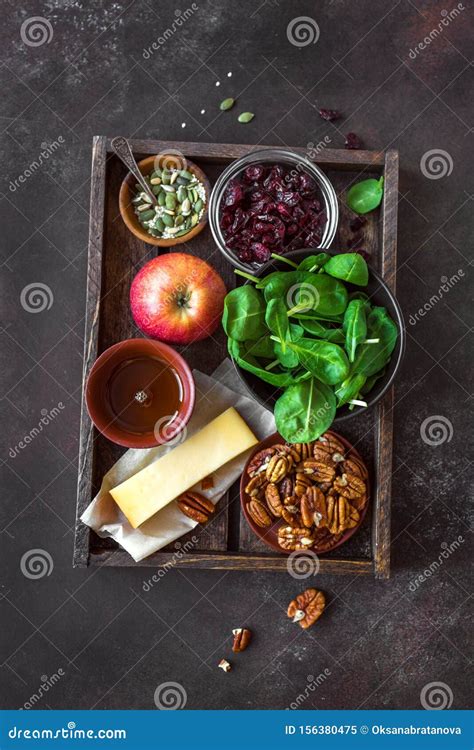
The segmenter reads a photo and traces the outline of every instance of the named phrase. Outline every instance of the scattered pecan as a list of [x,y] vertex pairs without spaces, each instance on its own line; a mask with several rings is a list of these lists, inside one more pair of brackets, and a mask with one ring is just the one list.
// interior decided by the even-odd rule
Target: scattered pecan
[[218,667],[222,669],[226,673],[231,671],[231,664],[225,659],[221,659],[218,665]]
[[366,486],[364,481],[354,474],[348,474],[344,473],[334,481],[334,487],[340,494],[349,499],[357,499],[366,493]]
[[304,629],[306,629],[313,625],[321,615],[325,607],[325,598],[324,593],[313,588],[309,588],[300,594],[293,600],[289,604],[287,612],[289,618],[296,622]]
[[271,457],[275,454],[276,450],[273,446],[264,449],[256,453],[251,460],[248,467],[248,473],[250,477],[252,477],[259,472],[265,470]]
[[182,494],[177,500],[177,505],[182,513],[192,519],[200,523],[205,523],[214,512],[215,508],[214,504],[208,499],[199,493],[188,491]]
[[236,653],[244,651],[248,646],[250,642],[252,634],[250,630],[246,628],[237,628],[232,631],[234,638],[233,642],[232,651]]
[[324,433],[314,444],[313,453],[314,458],[319,461],[323,461],[329,463],[338,463],[344,460],[346,450],[343,444],[334,436],[328,433]]
[[335,473],[335,469],[330,465],[325,462],[312,459],[306,459],[299,464],[297,468],[298,472],[305,474],[310,475],[313,480],[317,482],[330,482],[334,479]]
[[290,550],[300,550],[307,549],[313,545],[313,537],[311,533],[307,528],[303,527],[281,526],[278,530],[278,543],[283,549]]
[[326,525],[327,521],[327,508],[325,495],[318,487],[313,486],[308,488],[301,500],[301,514],[303,522],[306,527],[310,528],[314,525],[317,528]]
[[290,459],[285,456],[276,454],[270,460],[266,470],[266,478],[268,482],[276,483],[282,480],[288,472],[290,468]]
[[252,497],[257,497],[260,493],[260,491],[264,486],[267,482],[266,476],[264,472],[258,473],[253,476],[248,483],[245,488],[245,492]]
[[260,501],[256,499],[252,499],[247,506],[247,510],[253,521],[260,527],[266,527],[271,525],[272,521],[270,516],[264,505]]
[[265,489],[265,497],[267,505],[271,513],[276,517],[280,517],[282,514],[283,506],[281,501],[280,492],[278,486],[274,483],[268,483]]

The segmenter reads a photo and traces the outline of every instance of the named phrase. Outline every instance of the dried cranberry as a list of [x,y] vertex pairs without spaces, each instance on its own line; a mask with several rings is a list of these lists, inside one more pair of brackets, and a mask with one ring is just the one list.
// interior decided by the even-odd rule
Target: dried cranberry
[[264,169],[262,165],[251,165],[245,169],[244,174],[245,179],[250,182],[256,182],[262,179],[264,173]]
[[361,216],[357,216],[351,220],[349,224],[349,226],[352,232],[356,232],[358,231],[366,224],[367,220],[365,217]]
[[237,180],[233,180],[229,182],[224,195],[224,206],[233,206],[243,200],[244,194],[243,190],[240,184]]
[[345,148],[350,149],[362,149],[362,143],[359,137],[355,133],[351,132],[346,135]]
[[250,245],[250,249],[253,255],[255,260],[259,262],[265,262],[269,260],[271,256],[271,250],[264,244],[259,242],[255,242]]
[[322,108],[319,110],[319,114],[321,118],[327,121],[333,121],[341,118],[341,113],[337,110],[335,110]]

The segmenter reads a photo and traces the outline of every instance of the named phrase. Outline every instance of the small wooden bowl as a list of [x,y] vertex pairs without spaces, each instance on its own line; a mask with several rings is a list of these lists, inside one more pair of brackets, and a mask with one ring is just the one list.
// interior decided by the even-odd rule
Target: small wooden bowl
[[[207,223],[207,219],[210,191],[210,183],[203,171],[193,162],[186,160],[186,169],[197,177],[204,186],[206,194],[206,199],[203,216],[196,226],[190,229],[186,234],[176,238],[158,238],[151,235],[142,227],[135,213],[132,199],[136,193],[135,187],[136,181],[133,175],[129,173],[122,183],[119,194],[119,209],[123,220],[127,227],[136,237],[149,244],[162,247],[169,247],[184,243],[196,236],[203,230]],[[142,175],[150,174],[156,166],[159,166],[170,157],[166,153],[155,156],[150,156],[137,163]]]
[[[272,519],[271,526],[264,528],[258,526],[248,513],[247,508],[249,497],[244,490],[250,480],[248,472],[248,467],[255,454],[261,450],[277,444],[286,443],[279,433],[274,433],[257,445],[248,458],[241,477],[240,490],[240,497],[242,509],[247,522],[253,531],[261,540],[265,544],[273,550],[283,555],[290,555],[291,551],[283,549],[278,543],[278,527],[283,523],[281,518]],[[317,543],[307,549],[319,555],[332,551],[347,541],[360,527],[366,515],[370,500],[370,474],[367,481],[367,500],[360,514],[360,518],[356,526],[345,531],[340,538],[329,544],[325,545],[323,549],[318,548]],[[354,456],[366,466],[364,461],[358,452],[346,438],[331,430],[327,430],[325,434],[330,434],[339,440],[346,449],[348,457]],[[304,555],[304,549],[298,552]]]

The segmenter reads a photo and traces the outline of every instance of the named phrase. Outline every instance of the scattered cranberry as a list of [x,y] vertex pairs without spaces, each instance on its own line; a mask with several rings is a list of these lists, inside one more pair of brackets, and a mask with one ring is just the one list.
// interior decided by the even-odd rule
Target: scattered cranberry
[[239,175],[229,182],[224,192],[220,217],[220,225],[227,247],[237,254],[240,260],[247,263],[255,262],[260,263],[266,262],[273,252],[282,253],[302,247],[316,247],[320,244],[327,218],[321,200],[321,195],[316,182],[310,174],[278,165],[269,166],[256,164],[248,167]]
[[319,110],[319,114],[321,118],[327,121],[333,121],[341,118],[341,114],[338,110],[334,110],[322,108]]
[[357,216],[351,220],[349,224],[350,229],[353,233],[358,231],[366,224],[367,220],[365,217],[361,216]]
[[351,132],[346,135],[345,148],[350,149],[362,149],[362,143],[359,137],[355,133]]

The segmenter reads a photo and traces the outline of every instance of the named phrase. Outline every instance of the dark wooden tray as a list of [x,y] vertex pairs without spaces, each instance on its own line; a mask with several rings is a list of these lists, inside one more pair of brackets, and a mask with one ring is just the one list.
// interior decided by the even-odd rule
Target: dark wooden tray
[[[169,564],[191,568],[286,571],[287,557],[270,552],[252,532],[240,511],[238,482],[220,502],[220,512],[215,521],[202,529],[197,528],[187,536],[200,536],[198,542],[185,554],[176,556],[175,544],[137,563],[111,539],[101,539],[80,521],[79,517],[99,490],[103,476],[124,451],[99,434],[91,424],[83,398],[80,433],[80,450],[74,558],[74,567],[93,565],[155,567]],[[137,270],[148,260],[157,255],[158,249],[135,238],[122,221],[118,207],[118,192],[127,171],[112,151],[109,138],[96,136],[93,143],[90,223],[83,385],[95,358],[112,344],[139,334],[130,315],[128,303],[130,284]],[[357,447],[370,467],[373,484],[371,507],[361,528],[349,541],[320,559],[320,573],[372,573],[378,578],[388,578],[390,573],[390,508],[391,496],[393,388],[375,408],[336,427]],[[398,184],[398,153],[324,149],[315,160],[328,176],[339,195],[356,179],[385,175],[385,190],[381,209],[369,215],[364,229],[372,264],[395,291]],[[202,167],[212,183],[228,163],[262,146],[131,140],[134,155],[138,158],[172,149],[179,151]],[[228,289],[236,285],[233,269],[216,248],[208,227],[199,236],[178,248],[209,260],[223,277]],[[205,340],[187,348],[186,357],[191,366],[210,374],[226,356],[225,336],[221,330],[218,345],[211,347]],[[333,246],[345,250],[351,237],[348,212],[341,199],[339,228]],[[295,148],[296,152],[304,154],[305,149]],[[187,537],[180,540],[184,549]]]

